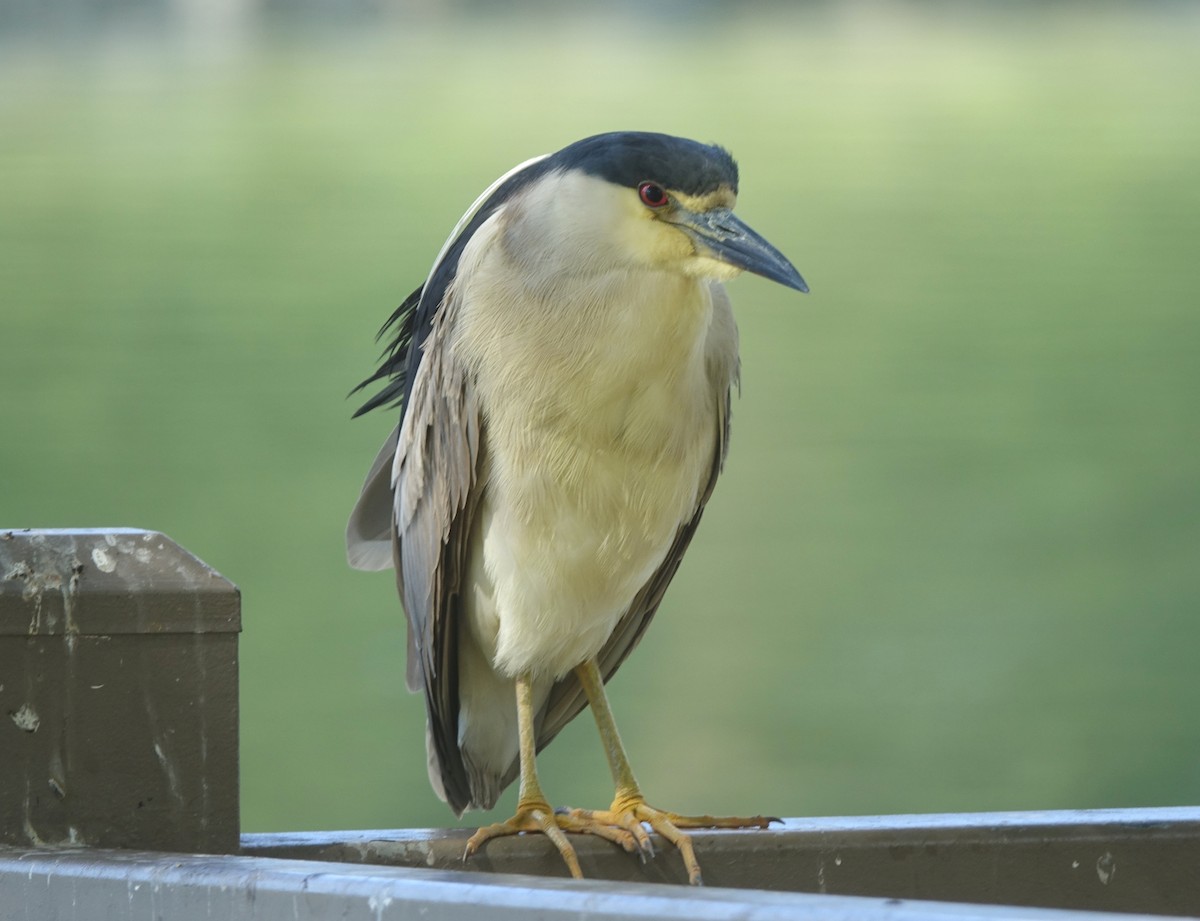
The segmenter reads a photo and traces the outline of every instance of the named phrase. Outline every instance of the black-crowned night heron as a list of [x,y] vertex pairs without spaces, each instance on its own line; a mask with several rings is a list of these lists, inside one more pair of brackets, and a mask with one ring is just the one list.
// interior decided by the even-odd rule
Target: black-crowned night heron
[[[576,877],[580,866],[564,831],[596,834],[644,856],[653,852],[643,822],[680,848],[692,883],[701,876],[685,827],[764,827],[769,819],[677,815],[648,806],[633,776],[605,696],[604,685],[641,638],[692,537],[727,453],[731,388],[739,373],[737,330],[722,282],[746,270],[805,292],[805,282],[785,257],[732,213],[739,179],[735,160],[722,148],[654,133],[623,132],[593,136],[514,168],[483,192],[450,234],[423,285],[409,296],[381,329],[395,334],[377,372],[359,387],[385,382],[356,415],[386,404],[402,406],[401,420],[378,454],[347,527],[348,558],[356,569],[394,569],[408,624],[407,688],[426,695],[428,771],[434,788],[455,812],[489,808],[519,774],[519,801],[513,819],[479,829],[468,842],[468,854],[493,837],[526,831],[547,833]],[[590,703],[617,789],[609,810],[553,810],[539,785],[534,756]]]

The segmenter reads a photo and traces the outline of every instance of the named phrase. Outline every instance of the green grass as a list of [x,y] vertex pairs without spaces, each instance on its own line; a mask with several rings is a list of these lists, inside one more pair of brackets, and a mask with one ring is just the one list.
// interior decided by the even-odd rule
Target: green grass
[[[795,260],[814,290],[806,299],[752,277],[732,285],[743,339],[744,383],[728,470],[653,630],[611,685],[615,712],[651,800],[684,811],[820,814],[1195,803],[1200,797],[1200,683],[1195,679],[1200,600],[1199,133],[1195,20],[1110,7],[1034,13],[1023,18],[946,20],[898,12],[737,22],[728,35],[668,28],[648,48],[631,22],[510,23],[270,43],[210,57],[179,47],[2,48],[0,74],[0,522],[7,526],[132,525],[164,530],[243,589],[242,770],[246,830],[446,824],[451,818],[425,781],[421,700],[403,693],[403,632],[390,578],[348,571],[340,534],[362,476],[392,421],[381,414],[351,423],[345,393],[373,367],[375,329],[421,277],[459,214],[486,184],[517,161],[602,129],[647,127],[729,144],[743,165],[740,213]],[[548,795],[574,805],[606,804],[610,785],[590,719],[580,719],[542,758]]]

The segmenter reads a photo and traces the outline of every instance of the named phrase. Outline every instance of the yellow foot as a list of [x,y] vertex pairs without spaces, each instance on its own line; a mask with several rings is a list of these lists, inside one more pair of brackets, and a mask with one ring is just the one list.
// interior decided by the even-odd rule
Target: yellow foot
[[506,821],[479,828],[468,840],[464,855],[464,860],[477,852],[482,845],[494,838],[527,832],[545,834],[558,850],[573,878],[583,878],[576,852],[564,832],[593,834],[617,844],[631,854],[642,850],[641,838],[649,843],[644,831],[639,828],[641,839],[627,829],[610,824],[597,823],[580,818],[581,810],[554,810],[543,800],[518,803],[516,814]]
[[647,804],[641,796],[618,795],[609,810],[589,810],[573,809],[566,812],[567,817],[588,827],[621,829],[628,833],[636,842],[643,859],[654,855],[653,847],[642,823],[647,823],[656,832],[675,846],[682,856],[691,885],[702,885],[702,875],[690,837],[680,828],[767,828],[770,822],[778,819],[765,816],[741,817],[687,816],[661,810]]

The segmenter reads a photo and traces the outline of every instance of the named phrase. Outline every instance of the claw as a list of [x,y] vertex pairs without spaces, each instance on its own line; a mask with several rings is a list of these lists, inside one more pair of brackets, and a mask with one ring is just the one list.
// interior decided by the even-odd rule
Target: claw
[[595,835],[620,844],[627,853],[637,853],[643,863],[655,856],[655,850],[650,837],[641,823],[631,815],[619,815],[609,811],[601,811],[573,808],[555,810],[566,820],[561,823],[566,830]]
[[519,803],[516,813],[508,820],[479,828],[468,840],[464,855],[464,860],[478,851],[481,846],[491,839],[526,832],[542,833],[554,844],[562,857],[572,877],[579,879],[583,877],[576,852],[560,826],[558,814],[545,803]]
[[580,830],[597,833],[596,829],[623,829],[637,841],[639,857],[645,862],[656,855],[653,843],[643,823],[648,824],[653,831],[676,847],[683,860],[690,884],[702,886],[702,875],[690,836],[680,829],[685,828],[767,828],[772,818],[763,816],[741,817],[686,816],[660,810],[646,803],[641,795],[624,792],[617,795],[610,809],[597,811],[578,809],[568,810],[567,815],[581,826]]
[[582,878],[578,857],[566,834],[591,834],[617,844],[628,853],[636,854],[644,864],[655,856],[655,849],[646,825],[676,848],[680,854],[691,885],[703,885],[702,874],[690,835],[680,829],[715,828],[766,828],[774,818],[763,816],[741,817],[686,816],[664,811],[649,805],[640,796],[618,795],[609,810],[592,810],[561,807],[552,810],[547,803],[519,803],[516,814],[509,820],[480,828],[469,838],[464,854],[464,861],[491,838],[527,832],[545,834],[555,845],[573,877]]

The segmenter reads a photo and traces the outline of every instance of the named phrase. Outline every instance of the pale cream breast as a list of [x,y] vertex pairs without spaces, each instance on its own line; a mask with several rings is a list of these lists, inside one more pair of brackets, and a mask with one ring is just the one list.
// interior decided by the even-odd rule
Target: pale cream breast
[[[631,601],[661,563],[681,523],[693,515],[717,450],[718,415],[737,359],[726,300],[717,302],[722,314],[714,323],[714,301],[707,283],[666,272],[616,269],[556,285],[563,303],[539,303],[525,291],[508,291],[497,279],[517,277],[503,271],[504,248],[487,244],[502,222],[479,231],[475,253],[469,249],[471,287],[462,291],[452,344],[475,380],[484,417],[487,471],[478,547],[493,595],[483,604],[468,605],[478,620],[472,632],[501,671],[511,675],[532,668],[559,674],[598,652]],[[732,352],[714,374],[713,347]],[[485,295],[493,300],[487,311],[472,310],[474,300]],[[660,303],[663,309],[630,306]]]

